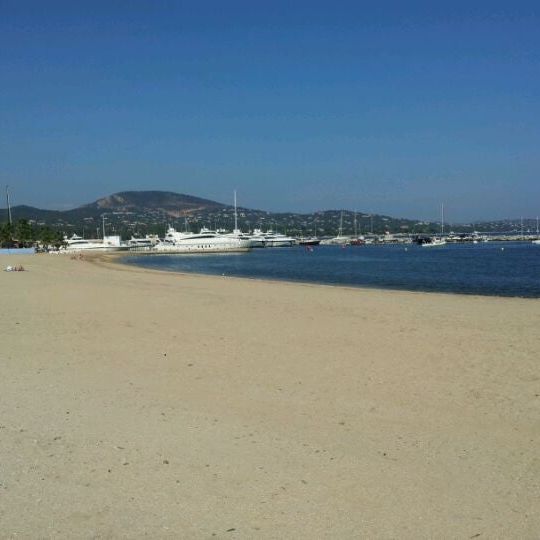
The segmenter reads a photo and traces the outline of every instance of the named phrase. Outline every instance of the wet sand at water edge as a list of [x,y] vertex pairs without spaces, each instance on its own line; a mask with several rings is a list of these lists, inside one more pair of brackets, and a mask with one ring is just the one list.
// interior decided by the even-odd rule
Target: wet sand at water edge
[[26,257],[0,256],[0,267],[22,263],[26,272],[0,272],[1,305],[0,406],[0,538],[537,538],[540,534],[540,300],[370,290],[167,273],[123,266],[108,258],[74,260],[67,256],[35,255]]

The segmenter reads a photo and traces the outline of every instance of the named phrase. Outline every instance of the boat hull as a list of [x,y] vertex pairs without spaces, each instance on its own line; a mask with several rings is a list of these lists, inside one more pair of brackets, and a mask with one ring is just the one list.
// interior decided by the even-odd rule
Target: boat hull
[[126,246],[69,246],[65,248],[61,248],[61,250],[67,253],[82,252],[103,252],[120,251],[124,251],[129,248]]
[[150,255],[173,254],[205,254],[228,253],[243,253],[251,251],[251,247],[228,247],[213,246],[202,248],[191,246],[176,246],[173,245],[169,246],[164,246],[160,248],[155,247],[153,248],[134,248],[129,251],[134,253]]
[[268,247],[290,247],[294,245],[294,241],[292,240],[267,240],[265,246]]
[[421,243],[422,248],[423,247],[438,247],[443,246],[447,244],[446,240],[436,237],[438,238],[433,238],[429,241]]

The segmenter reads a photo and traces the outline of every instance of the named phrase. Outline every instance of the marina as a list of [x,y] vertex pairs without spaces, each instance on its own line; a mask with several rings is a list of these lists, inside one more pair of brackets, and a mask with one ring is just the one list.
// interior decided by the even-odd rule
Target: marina
[[540,539],[540,331],[540,161],[538,157],[540,6],[532,3],[202,2],[4,2],[0,21],[3,64],[0,211],[1,360],[0,365],[0,539],[348,540],[353,539]]

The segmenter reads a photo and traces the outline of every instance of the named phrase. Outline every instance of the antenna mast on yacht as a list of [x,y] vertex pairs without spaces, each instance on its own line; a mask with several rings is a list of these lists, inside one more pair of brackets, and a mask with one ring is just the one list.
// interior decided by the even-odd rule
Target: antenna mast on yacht
[[10,186],[6,185],[6,197],[7,203],[8,217],[8,221],[11,226],[12,223],[12,219],[10,203],[9,192],[9,187]]

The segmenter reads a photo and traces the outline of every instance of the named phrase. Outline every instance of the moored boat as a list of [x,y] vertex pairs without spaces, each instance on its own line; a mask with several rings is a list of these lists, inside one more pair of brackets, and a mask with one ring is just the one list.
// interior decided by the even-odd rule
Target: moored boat
[[422,247],[433,247],[442,246],[446,244],[446,240],[444,238],[438,237],[434,237],[429,240],[430,241],[423,242],[421,243]]
[[213,253],[236,252],[244,252],[249,251],[252,247],[252,243],[249,239],[245,239],[240,237],[220,234],[216,232],[204,229],[199,233],[185,233],[176,231],[173,227],[169,227],[163,240],[152,248],[145,251],[145,253],[166,253],[171,254],[194,253]]
[[307,246],[311,246],[318,245],[321,243],[321,239],[320,239],[316,237],[309,237],[305,238],[301,237],[303,238],[298,239],[297,243],[300,245]]
[[292,246],[296,244],[296,239],[283,234],[274,232],[270,230],[263,232],[259,229],[255,229],[250,236],[250,238],[258,242],[262,242],[265,247],[288,247]]
[[143,238],[140,238],[132,236],[130,240],[127,241],[127,245],[129,249],[148,248],[153,246],[158,243],[159,239],[156,235],[147,235]]
[[70,238],[64,237],[64,247],[60,250],[68,252],[91,251],[118,251],[127,249],[127,245],[122,245],[120,236],[104,236],[103,240],[97,239],[88,240],[74,234]]

